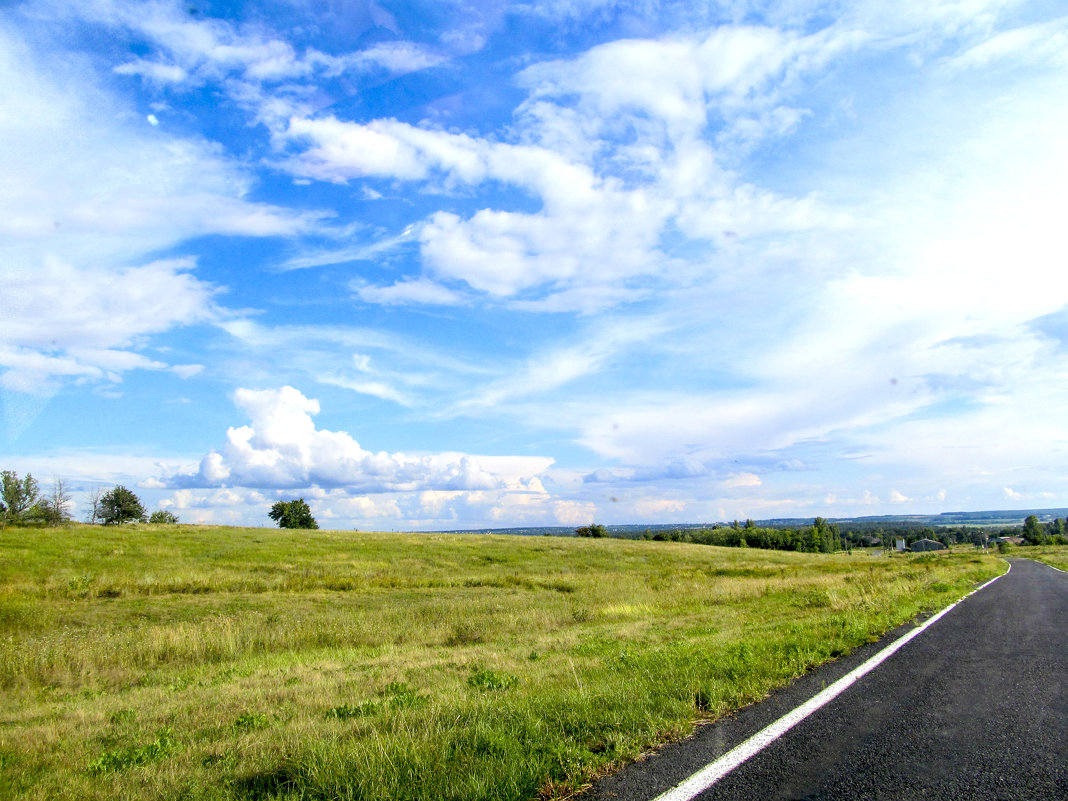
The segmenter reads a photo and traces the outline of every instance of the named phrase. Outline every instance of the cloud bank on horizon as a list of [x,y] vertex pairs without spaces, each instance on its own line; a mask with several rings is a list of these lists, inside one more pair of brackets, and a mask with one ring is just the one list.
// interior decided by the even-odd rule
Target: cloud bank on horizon
[[1057,2],[628,2],[620,0],[485,3],[281,0],[241,7],[218,3],[28,0],[0,10],[0,465],[79,487],[122,481],[187,521],[262,523],[273,500],[303,494],[325,526],[369,528],[447,528],[849,515],[1067,505],[1068,269],[1061,233],[1068,168],[1068,16]]

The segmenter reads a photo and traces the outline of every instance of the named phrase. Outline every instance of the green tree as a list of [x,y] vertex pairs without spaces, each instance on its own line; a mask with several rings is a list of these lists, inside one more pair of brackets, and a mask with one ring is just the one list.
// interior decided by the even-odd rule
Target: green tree
[[23,520],[38,503],[39,488],[36,480],[28,473],[21,481],[15,471],[1,471],[0,478],[2,482],[2,493],[3,521],[13,523]]
[[1062,544],[1066,535],[1065,520],[1060,518],[1056,518],[1049,523],[1047,527],[1047,532],[1053,543],[1054,544]]
[[130,522],[146,522],[146,512],[139,498],[131,491],[120,484],[101,497],[99,507],[99,518],[105,525],[120,524]]
[[1023,536],[1029,544],[1034,545],[1041,544],[1045,539],[1044,532],[1035,515],[1028,515],[1024,522],[1023,531]]
[[156,524],[175,524],[179,523],[179,519],[176,514],[168,510],[158,510],[153,512],[149,518],[149,523]]
[[602,538],[607,536],[607,529],[602,525],[596,524],[592,524],[589,526],[584,526],[575,530],[576,535],[580,537],[585,537]]
[[274,504],[268,514],[270,518],[276,521],[281,528],[300,529],[318,529],[318,525],[311,513],[310,509],[302,497],[291,501],[280,501]]
[[841,538],[838,525],[829,523],[823,517],[815,517],[809,539],[809,549],[815,552],[833,553],[841,549]]

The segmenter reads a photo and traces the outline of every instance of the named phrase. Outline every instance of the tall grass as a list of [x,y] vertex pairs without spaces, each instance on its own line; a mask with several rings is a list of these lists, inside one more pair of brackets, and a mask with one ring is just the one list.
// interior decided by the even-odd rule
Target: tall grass
[[718,717],[766,695],[772,688],[930,608],[943,605],[1003,569],[994,556],[967,554],[929,556],[813,555],[620,540],[311,532],[183,526],[111,529],[77,526],[67,530],[0,531],[0,796],[33,799],[179,798],[524,799],[565,795],[594,776],[668,739],[687,734],[696,720]]

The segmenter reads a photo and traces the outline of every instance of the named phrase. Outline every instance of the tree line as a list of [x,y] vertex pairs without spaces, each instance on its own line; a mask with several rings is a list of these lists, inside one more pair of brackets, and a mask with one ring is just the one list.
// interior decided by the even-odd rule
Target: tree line
[[644,533],[643,538],[655,541],[670,541],[730,547],[751,547],[764,549],[820,553],[831,553],[845,549],[839,525],[830,523],[821,517],[816,517],[812,525],[799,528],[782,528],[758,527],[753,520],[746,520],[744,524],[737,521],[725,526],[717,525],[706,528],[664,530]]
[[[0,525],[37,525],[57,527],[73,520],[73,501],[67,484],[61,477],[54,478],[50,487],[42,492],[38,482],[29,472],[21,479],[15,471],[0,471]],[[132,522],[175,524],[179,522],[177,515],[169,510],[158,510],[149,515],[137,495],[121,484],[109,490],[97,487],[88,492],[86,502],[86,522],[93,524],[114,525]]]
[[935,528],[919,524],[905,523],[887,526],[883,523],[856,522],[840,525],[816,516],[811,526],[789,527],[758,527],[753,520],[704,527],[652,530],[629,534],[614,532],[602,525],[593,524],[575,529],[575,535],[581,537],[617,537],[735,547],[744,547],[817,553],[828,553],[855,548],[881,547],[891,550],[900,539],[908,546],[921,539],[937,540],[948,547],[958,544],[971,544],[979,547],[986,546],[993,536],[1019,536],[1029,545],[1068,544],[1068,521],[1056,518],[1048,523],[1039,522],[1035,515],[1029,515],[1022,526],[1001,527],[949,526]]

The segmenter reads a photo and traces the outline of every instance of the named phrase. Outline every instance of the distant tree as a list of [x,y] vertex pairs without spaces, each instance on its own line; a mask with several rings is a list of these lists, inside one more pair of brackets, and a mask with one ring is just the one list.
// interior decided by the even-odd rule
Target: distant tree
[[148,522],[154,524],[175,524],[179,523],[179,519],[176,514],[168,510],[157,510],[152,513]]
[[1023,531],[1022,535],[1030,545],[1042,544],[1045,539],[1044,532],[1035,515],[1028,515],[1024,522]]
[[86,496],[86,522],[93,524],[99,523],[101,519],[100,512],[100,504],[104,494],[104,489],[98,486],[91,489]]
[[145,522],[146,518],[145,510],[139,498],[131,491],[120,484],[101,497],[99,505],[99,518],[104,525],[120,524],[130,522]]
[[1065,540],[1066,534],[1065,520],[1060,518],[1056,518],[1049,523],[1047,527],[1047,532],[1052,544],[1063,544]]
[[318,525],[311,513],[310,509],[302,497],[291,501],[280,501],[274,504],[269,512],[269,517],[277,522],[280,528],[301,529],[318,529]]
[[0,478],[2,485],[2,491],[3,521],[13,523],[23,520],[37,504],[39,492],[38,482],[28,472],[24,479],[20,479],[15,471],[1,471]]
[[828,523],[823,517],[816,517],[810,531],[806,551],[830,553],[841,550],[841,540],[839,528],[836,524]]
[[65,482],[60,477],[54,477],[52,485],[47,496],[41,499],[38,504],[45,522],[53,527],[57,527],[71,519],[71,496],[67,489]]
[[585,537],[602,538],[607,536],[607,529],[602,525],[596,524],[592,524],[588,526],[581,527],[575,530],[576,535],[580,537]]

